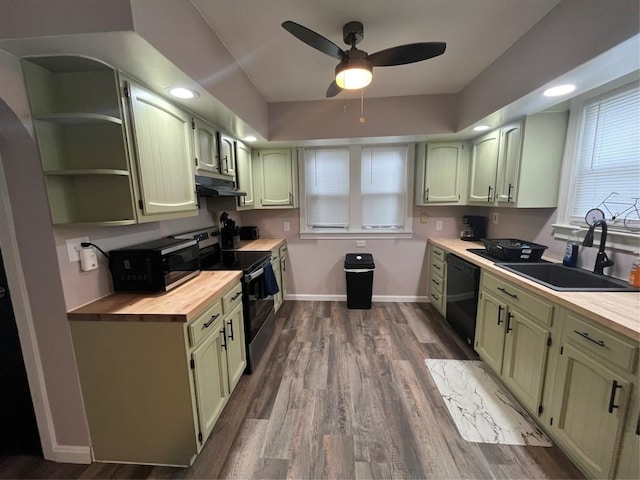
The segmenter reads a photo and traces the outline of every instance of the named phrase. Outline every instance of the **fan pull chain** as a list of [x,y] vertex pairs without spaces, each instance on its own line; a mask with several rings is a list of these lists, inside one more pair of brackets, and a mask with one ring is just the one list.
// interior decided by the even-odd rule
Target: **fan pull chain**
[[359,120],[361,124],[363,124],[367,121],[366,120],[364,116],[364,98],[363,100],[364,93],[364,89],[365,88],[361,89],[361,115]]

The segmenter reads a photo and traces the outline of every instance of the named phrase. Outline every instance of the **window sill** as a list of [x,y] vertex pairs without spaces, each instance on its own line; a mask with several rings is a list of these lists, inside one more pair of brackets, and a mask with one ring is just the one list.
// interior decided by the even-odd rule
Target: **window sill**
[[[631,253],[640,252],[640,234],[637,233],[608,230],[606,246],[613,249]],[[552,224],[554,239],[562,240],[566,240],[573,230],[579,229],[581,233],[580,237],[581,241],[589,228],[585,226],[558,224]],[[596,228],[594,235],[594,245],[600,241],[601,228]]]
[[409,239],[413,238],[413,231],[386,232],[356,231],[352,231],[342,232],[335,231],[331,232],[300,232],[299,237],[304,240],[307,239],[315,239],[332,240],[337,239],[341,240],[358,239]]

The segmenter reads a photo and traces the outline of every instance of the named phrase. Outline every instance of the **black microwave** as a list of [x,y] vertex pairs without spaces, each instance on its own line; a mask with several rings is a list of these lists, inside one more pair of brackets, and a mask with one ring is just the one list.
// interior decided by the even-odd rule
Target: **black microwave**
[[109,251],[109,266],[112,276],[114,291],[119,292],[158,292],[167,291],[198,275],[200,270],[200,260],[198,242],[194,239],[184,240],[165,238],[119,249]]

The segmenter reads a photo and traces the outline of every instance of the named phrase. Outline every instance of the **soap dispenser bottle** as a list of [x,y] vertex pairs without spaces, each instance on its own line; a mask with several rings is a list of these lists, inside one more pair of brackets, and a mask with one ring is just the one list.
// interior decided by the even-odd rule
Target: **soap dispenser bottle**
[[563,260],[563,265],[571,267],[576,267],[577,263],[578,253],[580,241],[578,237],[579,229],[577,229],[572,231],[570,236],[568,238],[565,253]]
[[629,285],[640,289],[640,256],[638,256],[634,262],[630,271],[629,278]]

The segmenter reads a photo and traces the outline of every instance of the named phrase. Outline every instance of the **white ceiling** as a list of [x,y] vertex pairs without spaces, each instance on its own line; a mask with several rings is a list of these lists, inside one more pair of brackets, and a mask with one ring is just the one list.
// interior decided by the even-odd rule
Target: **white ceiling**
[[[298,40],[280,26],[286,19],[301,24],[327,38],[345,50],[349,47],[342,41],[342,26],[351,20],[364,23],[364,39],[357,47],[370,53],[403,44],[430,41],[445,41],[448,49],[442,56],[409,65],[375,68],[373,83],[364,90],[367,98],[459,92],[524,34],[557,4],[559,0],[245,0],[228,1],[191,0],[207,22],[267,102],[303,101],[324,99],[327,88],[331,82],[337,61]],[[359,92],[343,92],[338,97],[359,96]]]

